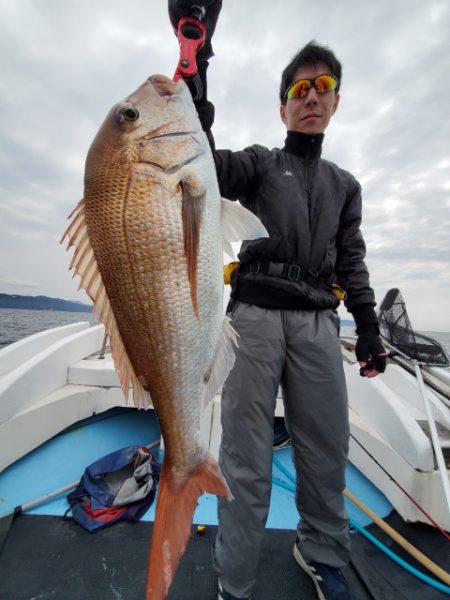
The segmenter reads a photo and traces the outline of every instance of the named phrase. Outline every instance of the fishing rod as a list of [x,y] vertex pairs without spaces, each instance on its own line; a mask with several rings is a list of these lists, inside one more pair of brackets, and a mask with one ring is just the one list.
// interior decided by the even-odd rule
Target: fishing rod
[[366,453],[389,478],[413,503],[439,532],[450,542],[450,536],[436,520],[412,497],[406,489],[402,487],[400,483],[383,467],[379,462],[364,446],[351,432],[350,436]]
[[[439,394],[439,398],[442,403],[450,409],[450,389],[445,383],[438,379],[437,375],[429,373],[425,371],[421,371],[423,380],[431,389]],[[389,359],[411,374],[415,376],[415,369],[411,359],[406,357],[406,356],[395,350],[394,346],[384,339],[383,344],[388,347],[392,348],[394,351],[390,353]],[[425,364],[422,366],[434,366]]]

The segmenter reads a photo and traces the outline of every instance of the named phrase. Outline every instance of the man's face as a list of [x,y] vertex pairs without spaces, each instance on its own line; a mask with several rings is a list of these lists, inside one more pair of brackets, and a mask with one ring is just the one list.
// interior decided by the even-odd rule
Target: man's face
[[[340,96],[333,90],[322,93],[318,93],[312,85],[306,97],[287,100],[285,104],[280,106],[280,115],[288,130],[311,134],[316,134],[323,133],[327,127],[333,114],[336,110],[338,105]],[[316,65],[306,65],[299,67],[294,76],[293,83],[301,79],[312,79],[320,75],[330,73],[330,69],[323,62]]]

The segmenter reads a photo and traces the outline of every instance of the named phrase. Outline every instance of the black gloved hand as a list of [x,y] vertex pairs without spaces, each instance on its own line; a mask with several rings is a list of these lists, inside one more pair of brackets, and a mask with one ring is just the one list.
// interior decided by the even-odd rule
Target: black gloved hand
[[371,376],[384,372],[386,368],[386,363],[387,353],[383,347],[379,332],[378,325],[371,323],[370,324],[362,325],[357,328],[357,340],[355,350],[357,361],[368,363],[360,368],[360,375],[365,376],[371,374]]
[[180,18],[185,17],[192,17],[199,18],[200,13],[203,15],[201,19],[206,28],[206,39],[204,45],[197,53],[197,62],[205,61],[214,55],[211,42],[211,39],[214,33],[220,11],[222,7],[222,0],[168,0],[168,4],[169,16],[173,27],[177,31]]

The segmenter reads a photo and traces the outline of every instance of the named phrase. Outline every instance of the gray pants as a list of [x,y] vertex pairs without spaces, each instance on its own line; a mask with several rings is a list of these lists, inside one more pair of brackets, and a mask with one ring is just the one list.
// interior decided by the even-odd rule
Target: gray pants
[[272,457],[274,413],[277,393],[280,383],[283,394],[286,424],[291,437],[297,478],[296,502],[301,518],[297,529],[304,558],[340,567],[349,561],[350,546],[347,517],[343,496],[349,435],[347,395],[335,315],[331,310],[301,311],[266,309],[238,302],[233,311],[232,324],[240,335],[236,363],[224,386],[222,398],[222,440],[220,452],[220,465],[235,500],[219,499],[219,529],[214,550],[214,565],[224,589],[239,597],[248,597],[253,587],[269,507],[272,481]]

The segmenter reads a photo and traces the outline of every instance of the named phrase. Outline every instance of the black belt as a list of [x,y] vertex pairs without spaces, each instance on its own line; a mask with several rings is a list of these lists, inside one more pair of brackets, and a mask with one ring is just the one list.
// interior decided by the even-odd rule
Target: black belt
[[298,265],[286,263],[268,262],[255,261],[251,263],[240,263],[239,270],[239,274],[256,274],[260,273],[266,275],[280,278],[295,282],[304,282],[313,287],[325,290],[330,292],[331,281],[331,277],[322,277],[312,271]]

